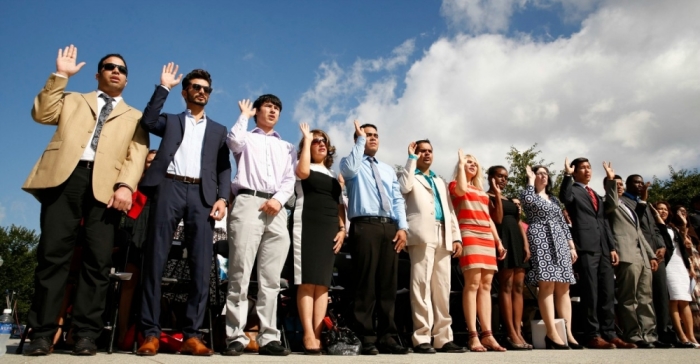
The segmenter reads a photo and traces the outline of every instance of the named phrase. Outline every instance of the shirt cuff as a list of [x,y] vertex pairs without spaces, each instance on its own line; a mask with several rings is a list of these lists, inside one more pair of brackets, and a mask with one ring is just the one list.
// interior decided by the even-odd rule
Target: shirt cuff
[[53,73],[53,74],[58,77],[64,78],[68,78],[67,77],[56,72]]
[[170,88],[166,86],[161,84],[162,85],[158,85],[161,87],[165,89],[169,92],[172,90]]
[[416,155],[410,154],[409,157],[409,159],[416,160],[418,159],[418,156]]

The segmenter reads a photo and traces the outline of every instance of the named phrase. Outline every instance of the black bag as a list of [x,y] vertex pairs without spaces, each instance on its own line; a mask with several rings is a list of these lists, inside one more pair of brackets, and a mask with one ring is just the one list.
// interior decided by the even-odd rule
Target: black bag
[[362,347],[361,341],[359,339],[351,330],[345,327],[339,327],[337,321],[331,311],[324,319],[324,324],[326,325],[327,329],[322,338],[325,347],[328,355],[340,355],[351,356],[360,354]]

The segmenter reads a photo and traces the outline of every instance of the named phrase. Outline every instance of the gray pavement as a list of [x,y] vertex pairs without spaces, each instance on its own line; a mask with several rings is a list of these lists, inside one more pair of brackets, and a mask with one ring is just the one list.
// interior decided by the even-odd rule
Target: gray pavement
[[152,357],[140,357],[127,353],[108,354],[101,352],[94,357],[75,357],[66,352],[58,352],[45,357],[26,357],[13,354],[19,340],[11,340],[7,355],[0,358],[0,363],[45,363],[49,364],[96,363],[113,363],[117,364],[136,363],[202,363],[213,364],[224,363],[228,364],[235,363],[327,363],[331,362],[335,364],[350,363],[463,363],[543,363],[547,364],[564,363],[632,363],[637,364],[648,363],[661,364],[700,363],[700,349],[668,349],[600,350],[556,351],[552,350],[512,351],[504,353],[478,353],[421,355],[417,354],[399,355],[357,356],[352,357],[330,356],[307,356],[297,353],[284,357],[260,356],[256,354],[245,354],[239,357],[226,357],[218,355],[203,358],[172,354],[162,354]]

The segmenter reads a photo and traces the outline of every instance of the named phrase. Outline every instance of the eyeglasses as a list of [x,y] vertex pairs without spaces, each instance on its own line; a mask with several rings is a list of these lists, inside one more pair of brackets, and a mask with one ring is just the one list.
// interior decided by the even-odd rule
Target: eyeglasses
[[377,138],[379,137],[378,133],[365,133],[367,138],[372,137]]
[[128,70],[126,66],[119,65],[112,63],[105,63],[101,66],[103,70],[112,71],[116,68],[120,73],[125,75],[126,77],[128,74]]
[[327,140],[324,138],[316,138],[311,141],[311,145],[314,145],[322,143],[325,145],[327,144]]
[[213,90],[213,88],[206,86],[205,86],[198,84],[190,84],[191,88],[196,92],[198,92],[203,89],[206,94],[211,94],[211,93]]
[[549,176],[547,172],[539,172],[535,174],[537,175],[535,176]]

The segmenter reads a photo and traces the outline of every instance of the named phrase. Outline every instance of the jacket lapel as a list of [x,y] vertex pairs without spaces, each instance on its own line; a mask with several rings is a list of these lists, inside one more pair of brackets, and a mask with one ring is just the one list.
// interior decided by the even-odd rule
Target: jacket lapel
[[583,195],[583,197],[587,202],[586,206],[590,208],[591,212],[595,215],[600,211],[602,206],[601,207],[601,202],[599,197],[598,199],[598,203],[599,211],[596,211],[594,208],[593,203],[586,189],[581,186],[577,184],[574,184],[574,188],[577,188],[578,193]]
[[431,191],[432,191],[432,188],[428,182],[423,175],[417,174],[415,176],[415,180],[416,180],[427,189]]
[[92,112],[95,121],[96,119],[97,121],[97,96],[95,91],[81,95],[83,97],[90,108]]
[[122,98],[121,102],[117,103],[116,107],[113,110],[109,115],[109,116],[105,122],[108,122],[119,116],[123,114],[131,109],[129,105],[128,106]]

